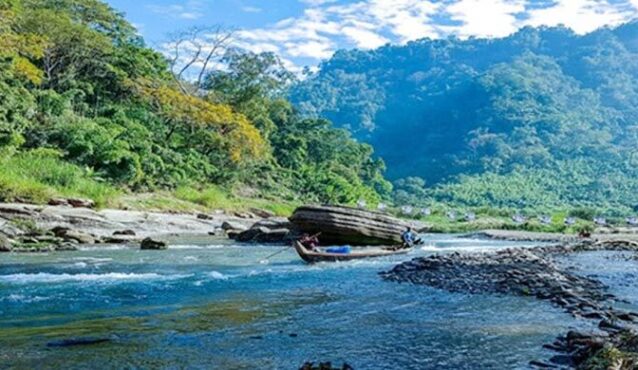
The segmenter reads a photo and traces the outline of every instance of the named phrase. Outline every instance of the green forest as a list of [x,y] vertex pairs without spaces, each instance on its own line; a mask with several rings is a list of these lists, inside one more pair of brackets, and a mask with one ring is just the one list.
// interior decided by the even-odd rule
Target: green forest
[[638,21],[612,29],[607,27],[581,37],[564,27],[524,28],[509,37],[498,39],[423,39],[400,46],[388,45],[372,51],[351,50],[338,52],[291,90],[291,99],[307,117],[323,116],[352,131],[356,137],[371,144],[388,165],[388,177],[394,181],[396,202],[420,204],[446,204],[461,207],[489,207],[525,210],[545,210],[587,208],[618,215],[638,211]]
[[260,206],[285,215],[296,205],[307,202],[353,205],[363,200],[371,208],[380,203],[462,209],[497,209],[547,212],[586,209],[621,217],[638,209],[638,22],[579,36],[565,28],[525,28],[506,38],[423,40],[371,50],[341,50],[320,65],[318,72],[298,76],[288,71],[274,53],[255,54],[235,47],[231,33],[219,28],[205,31],[215,34],[212,47],[199,44],[201,28],[167,36],[171,50],[162,53],[148,46],[123,15],[99,0],[0,0],[0,201],[44,203],[56,196],[80,196],[94,199],[100,207],[139,207],[189,210],[192,206],[229,208]]
[[[121,206],[118,202],[127,196],[142,205],[179,209],[181,201],[213,207],[235,207],[244,197],[271,208],[308,201],[351,204],[363,199],[373,204],[391,193],[391,184],[384,179],[385,164],[373,155],[372,147],[353,140],[347,130],[335,128],[327,119],[303,117],[286,98],[286,91],[296,78],[283,68],[277,56],[268,53],[255,54],[236,49],[227,34],[218,30],[218,47],[205,54],[200,49],[189,62],[185,55],[172,59],[148,47],[125,17],[99,0],[0,0],[0,201],[17,201],[43,203],[56,196],[84,196],[95,200],[99,206]],[[196,31],[186,31],[173,44],[176,50],[187,43],[192,47],[197,40]],[[203,62],[205,66],[196,72],[192,67]],[[214,62],[224,68],[205,68]]]

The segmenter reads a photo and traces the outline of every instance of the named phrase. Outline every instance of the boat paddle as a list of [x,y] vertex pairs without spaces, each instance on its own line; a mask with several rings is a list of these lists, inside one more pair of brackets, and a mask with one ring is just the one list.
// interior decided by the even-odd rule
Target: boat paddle
[[[282,253],[292,247],[295,244],[292,244],[287,246],[281,250],[270,255],[260,261],[260,264],[267,264],[269,263],[269,259],[281,253]],[[312,236],[310,237],[312,238],[317,237],[322,233],[320,232],[316,234]]]

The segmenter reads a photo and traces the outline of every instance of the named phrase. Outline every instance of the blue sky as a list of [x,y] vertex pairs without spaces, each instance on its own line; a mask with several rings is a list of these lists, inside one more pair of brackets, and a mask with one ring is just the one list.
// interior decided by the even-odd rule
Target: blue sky
[[273,51],[280,55],[290,69],[316,65],[319,61],[330,57],[334,51],[343,48],[375,48],[388,43],[400,44],[424,37],[439,38],[454,35],[461,38],[473,37],[504,37],[527,25],[564,25],[581,34],[605,26],[626,22],[638,16],[638,0],[269,0],[106,0],[114,8],[125,13],[128,20],[134,24],[150,45],[158,49],[164,49],[168,34],[194,26],[222,25],[236,29],[235,44],[253,51]]

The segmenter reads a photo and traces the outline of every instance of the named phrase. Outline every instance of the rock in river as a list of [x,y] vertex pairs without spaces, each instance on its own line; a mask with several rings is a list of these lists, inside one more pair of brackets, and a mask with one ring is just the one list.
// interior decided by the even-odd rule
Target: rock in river
[[234,239],[241,242],[270,243],[278,243],[287,242],[299,236],[299,233],[295,230],[293,225],[285,218],[280,218],[274,217],[272,218],[262,220],[256,223],[249,229],[234,235],[228,234]]
[[164,241],[158,240],[153,239],[149,237],[148,237],[141,241],[141,249],[144,250],[163,250],[167,249],[168,243]]
[[396,244],[401,242],[400,235],[409,224],[405,222],[385,214],[347,207],[325,206],[302,206],[295,210],[290,219],[295,228],[303,232],[312,234],[321,232],[320,241],[324,244],[378,245]]

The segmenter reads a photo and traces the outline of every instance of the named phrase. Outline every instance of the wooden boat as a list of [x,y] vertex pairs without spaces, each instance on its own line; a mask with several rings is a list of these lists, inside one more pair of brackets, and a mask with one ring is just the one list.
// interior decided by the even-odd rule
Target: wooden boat
[[301,258],[307,263],[326,262],[348,261],[351,260],[371,258],[389,256],[402,254],[406,254],[414,248],[405,248],[401,246],[385,247],[354,248],[362,250],[355,250],[347,254],[341,253],[331,253],[320,251],[311,251],[304,247],[299,241],[295,241],[294,244],[295,249]]

